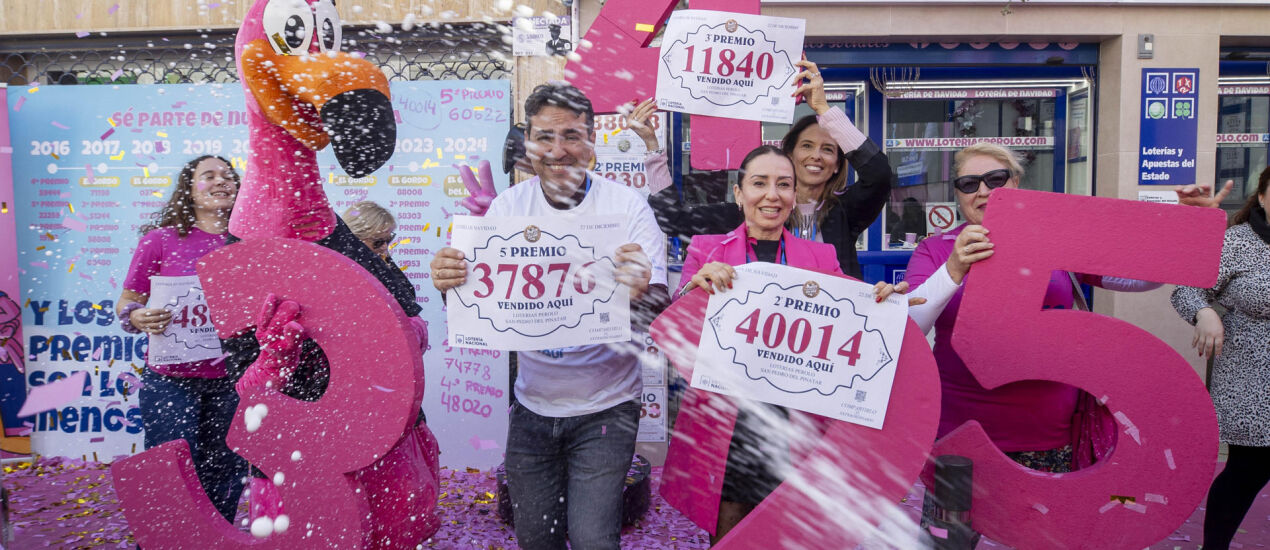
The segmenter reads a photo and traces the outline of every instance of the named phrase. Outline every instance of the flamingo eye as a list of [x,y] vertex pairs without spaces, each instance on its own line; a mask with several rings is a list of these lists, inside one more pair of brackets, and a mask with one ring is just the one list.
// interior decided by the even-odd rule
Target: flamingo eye
[[270,44],[279,55],[302,55],[307,54],[312,39],[315,21],[313,11],[304,0],[271,0],[265,7],[262,23]]
[[320,0],[312,6],[317,23],[318,43],[321,50],[325,52],[340,51],[342,35],[341,29],[342,23],[333,0]]

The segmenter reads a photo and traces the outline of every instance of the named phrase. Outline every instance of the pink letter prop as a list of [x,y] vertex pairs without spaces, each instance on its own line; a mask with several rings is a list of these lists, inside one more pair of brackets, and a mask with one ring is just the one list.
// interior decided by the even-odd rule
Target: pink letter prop
[[[609,0],[603,7],[583,39],[592,45],[577,48],[583,60],[567,62],[566,69],[572,83],[587,94],[597,112],[616,112],[621,104],[629,104],[632,99],[652,97],[656,90],[658,51],[646,47],[670,14],[676,4],[675,0]],[[760,122],[692,115],[692,168],[704,170],[737,169],[745,154],[762,143]],[[690,2],[691,8],[759,15],[759,0],[695,0]],[[617,71],[630,73],[630,77],[615,78]],[[652,25],[653,31],[639,30],[641,25]]]
[[[199,485],[185,441],[175,441],[115,463],[112,469],[117,494],[139,544],[146,549],[188,548],[193,541],[207,548],[348,548],[413,546],[434,532],[438,524],[433,514],[437,492],[434,445],[425,427],[414,427],[425,384],[418,343],[404,313],[382,285],[352,261],[331,250],[302,241],[274,238],[242,242],[213,252],[201,261],[198,269],[219,334],[225,337],[252,326],[261,301],[269,292],[301,304],[300,322],[330,360],[330,381],[324,396],[316,402],[299,401],[267,388],[254,388],[242,397],[227,440],[234,449],[273,479],[280,472],[284,480],[279,489],[289,514],[290,528],[261,540],[240,531],[219,517]],[[269,408],[258,430],[249,433],[244,424],[245,410],[263,404]],[[431,451],[431,464],[404,465],[401,457],[425,457]]]
[[1049,380],[1077,386],[1103,400],[1122,428],[1113,454],[1091,467],[1071,474],[1047,474],[1026,469],[1003,456],[975,421],[959,427],[936,443],[933,455],[956,454],[974,459],[973,526],[989,538],[1020,548],[1142,548],[1165,538],[1193,512],[1211,482],[1218,448],[1215,412],[1202,382],[1175,350],[1145,331],[1123,321],[1081,311],[1040,309],[1052,269],[1205,287],[1215,283],[1225,222],[1224,212],[1217,210],[999,188],[991,197],[984,224],[991,229],[996,252],[992,259],[975,266],[966,287],[952,343],[975,377],[986,389],[1021,380]]
[[[802,434],[792,450],[794,473],[721,541],[719,548],[851,548],[878,531],[874,526],[884,522],[899,523],[904,536],[915,536],[918,528],[895,507],[919,474],[936,431],[940,407],[938,372],[928,343],[911,320],[905,336],[883,430],[791,411],[792,428]],[[662,497],[711,534],[715,531],[726,457],[738,410],[728,397],[690,388],[677,420],[661,487]],[[702,291],[694,291],[671,306],[652,324],[651,335],[685,377],[690,381],[708,298]],[[813,419],[811,427],[797,419]]]

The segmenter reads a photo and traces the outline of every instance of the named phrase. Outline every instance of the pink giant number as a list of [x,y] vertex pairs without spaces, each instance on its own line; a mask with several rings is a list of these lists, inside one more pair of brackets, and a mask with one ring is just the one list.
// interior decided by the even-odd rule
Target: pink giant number
[[1006,458],[990,441],[976,422],[964,424],[937,442],[933,454],[959,454],[975,460],[973,513],[975,528],[991,538],[1019,548],[1142,548],[1165,538],[1193,512],[1211,482],[1218,447],[1215,413],[1201,380],[1173,349],[1142,329],[1123,321],[1080,311],[1040,309],[1053,269],[1207,287],[1215,282],[1225,219],[1222,211],[999,188],[993,194],[984,220],[996,245],[994,257],[974,267],[962,301],[952,343],[980,384],[989,388],[1020,380],[1050,380],[1077,386],[1105,401],[1121,428],[1114,452],[1100,463],[1072,474],[1045,474],[1025,469]]
[[[270,476],[284,474],[280,492],[290,519],[290,529],[259,541],[221,519],[200,487],[185,441],[175,441],[120,461],[112,467],[117,493],[134,534],[143,548],[188,548],[192,540],[208,548],[362,548],[373,529],[368,491],[353,475],[388,454],[415,420],[424,387],[419,346],[402,310],[383,286],[350,259],[328,249],[303,241],[274,238],[241,242],[213,252],[200,262],[199,271],[219,334],[224,337],[250,327],[264,297],[270,292],[301,304],[300,323],[325,352],[332,368],[325,396],[314,402],[297,401],[271,389],[257,388],[242,397],[227,440],[232,448]],[[263,403],[269,409],[257,431],[248,433],[244,423],[245,410]],[[437,493],[420,484],[418,491],[430,511]]]
[[[804,430],[806,440],[794,442],[794,480],[783,483],[721,541],[719,548],[853,548],[875,530],[873,526],[885,521],[923,467],[937,427],[940,404],[938,374],[928,343],[911,320],[903,341],[890,401],[882,430],[817,417],[819,426]],[[738,410],[730,401],[708,392],[689,388],[677,420],[661,488],[666,500],[704,529],[714,533],[725,461]],[[653,323],[650,334],[688,381],[691,377],[708,296],[696,290],[676,302]]]
[[[603,7],[584,38],[591,46],[579,46],[580,61],[569,61],[565,68],[570,82],[588,94],[597,112],[616,112],[618,107],[634,99],[652,97],[656,91],[658,51],[646,47],[674,8],[676,0],[609,0]],[[745,154],[762,143],[760,122],[692,115],[692,148],[691,163],[694,168],[704,170],[737,169]],[[760,0],[691,0],[690,8],[750,14],[760,14]],[[636,25],[653,25],[654,31],[641,31]],[[617,72],[623,72],[622,78],[614,77]]]

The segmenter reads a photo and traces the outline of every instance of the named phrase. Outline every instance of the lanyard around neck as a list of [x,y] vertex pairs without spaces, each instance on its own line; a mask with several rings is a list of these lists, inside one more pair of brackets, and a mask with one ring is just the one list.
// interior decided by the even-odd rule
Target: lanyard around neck
[[[782,265],[788,265],[785,250],[783,234],[778,242],[779,263]],[[751,249],[752,247],[748,241],[749,239],[747,235],[745,244],[746,248],[746,262],[747,264],[757,260],[757,255],[755,252],[753,259],[751,257]]]

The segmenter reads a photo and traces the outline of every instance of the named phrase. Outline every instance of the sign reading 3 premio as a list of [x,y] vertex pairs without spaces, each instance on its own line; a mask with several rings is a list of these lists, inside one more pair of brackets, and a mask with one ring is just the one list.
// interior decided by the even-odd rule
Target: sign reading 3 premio
[[627,240],[627,220],[610,217],[485,217],[455,216],[452,246],[464,252],[469,270],[466,283],[448,292],[448,342],[457,347],[509,350],[536,350],[625,341],[631,339],[628,290],[616,282],[614,256],[618,244]]
[[779,405],[880,429],[884,420],[907,321],[907,298],[897,295],[877,304],[871,285],[839,277],[776,264],[749,264],[735,267],[738,274],[731,289],[710,297],[691,386]]
[[795,106],[792,79],[800,71],[794,64],[800,57],[804,36],[805,20],[703,10],[679,10],[670,19],[663,37],[657,79],[657,98],[659,107],[666,110],[721,117],[784,123],[792,123]]

